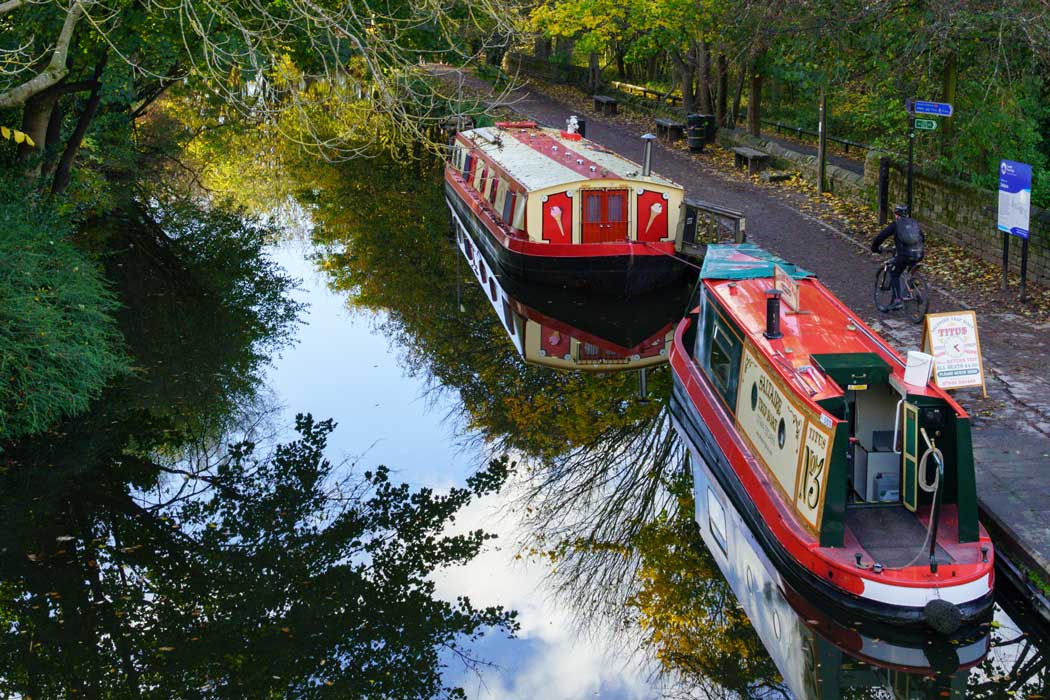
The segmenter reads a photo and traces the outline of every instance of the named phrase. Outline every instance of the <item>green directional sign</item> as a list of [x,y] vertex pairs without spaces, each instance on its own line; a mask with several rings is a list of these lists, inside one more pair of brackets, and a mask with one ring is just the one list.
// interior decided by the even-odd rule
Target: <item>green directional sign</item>
[[914,128],[918,130],[935,130],[937,127],[937,122],[932,119],[926,119],[916,118],[914,121]]

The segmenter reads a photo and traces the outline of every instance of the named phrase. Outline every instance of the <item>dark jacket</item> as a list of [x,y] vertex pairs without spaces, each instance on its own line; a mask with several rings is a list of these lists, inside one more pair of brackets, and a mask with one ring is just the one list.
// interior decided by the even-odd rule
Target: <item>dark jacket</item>
[[[873,241],[871,245],[872,252],[878,253],[883,242],[891,236],[894,237],[895,255],[899,257],[911,257],[917,259],[922,257],[924,244],[924,235],[917,223],[909,217],[902,216],[884,228]],[[913,224],[918,231],[920,240],[917,254],[905,244],[901,242],[897,235],[898,226],[905,226]]]

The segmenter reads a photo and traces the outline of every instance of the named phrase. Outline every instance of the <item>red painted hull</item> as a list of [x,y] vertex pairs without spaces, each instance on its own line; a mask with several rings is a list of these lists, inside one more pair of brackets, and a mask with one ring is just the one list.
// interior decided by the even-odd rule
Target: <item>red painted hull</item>
[[463,226],[469,229],[480,245],[486,245],[487,251],[505,272],[522,280],[557,286],[576,287],[602,293],[633,295],[645,293],[678,280],[689,267],[675,255],[674,241],[650,242],[610,242],[586,244],[556,244],[536,242],[512,230],[496,216],[487,203],[466,183],[458,172],[448,166],[445,174],[446,192],[450,207]]

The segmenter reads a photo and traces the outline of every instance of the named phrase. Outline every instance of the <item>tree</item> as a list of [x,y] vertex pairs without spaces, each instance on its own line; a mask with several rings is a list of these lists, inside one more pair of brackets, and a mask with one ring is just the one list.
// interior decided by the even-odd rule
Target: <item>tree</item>
[[[217,117],[273,125],[285,123],[281,115],[294,115],[303,125],[283,135],[330,158],[358,156],[373,134],[370,124],[346,119],[339,134],[322,140],[310,120],[322,112],[356,103],[361,114],[376,113],[398,125],[392,134],[408,143],[445,118],[444,100],[418,63],[424,60],[469,61],[459,37],[465,33],[481,36],[477,51],[505,45],[515,29],[515,7],[500,0],[448,4],[393,2],[380,9],[360,2],[256,3],[249,0],[215,3],[204,0],[182,0],[176,3],[84,0],[8,0],[0,3],[0,23],[7,39],[0,47],[0,110],[21,109],[22,128],[43,150],[22,150],[31,175],[48,175],[50,189],[57,194],[69,186],[73,163],[96,118],[111,116],[116,139],[130,140],[131,124],[145,115],[150,105],[175,84],[185,84]],[[76,114],[72,131],[64,127],[69,105]]]

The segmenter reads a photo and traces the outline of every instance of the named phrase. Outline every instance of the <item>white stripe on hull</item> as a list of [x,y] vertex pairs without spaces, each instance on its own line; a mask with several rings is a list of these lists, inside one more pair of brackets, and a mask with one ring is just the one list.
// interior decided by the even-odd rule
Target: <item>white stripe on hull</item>
[[990,573],[986,575],[974,581],[954,586],[932,587],[908,587],[896,585],[889,585],[874,581],[863,579],[864,588],[861,597],[898,606],[924,608],[927,603],[938,598],[957,605],[961,605],[979,599],[990,591]]

